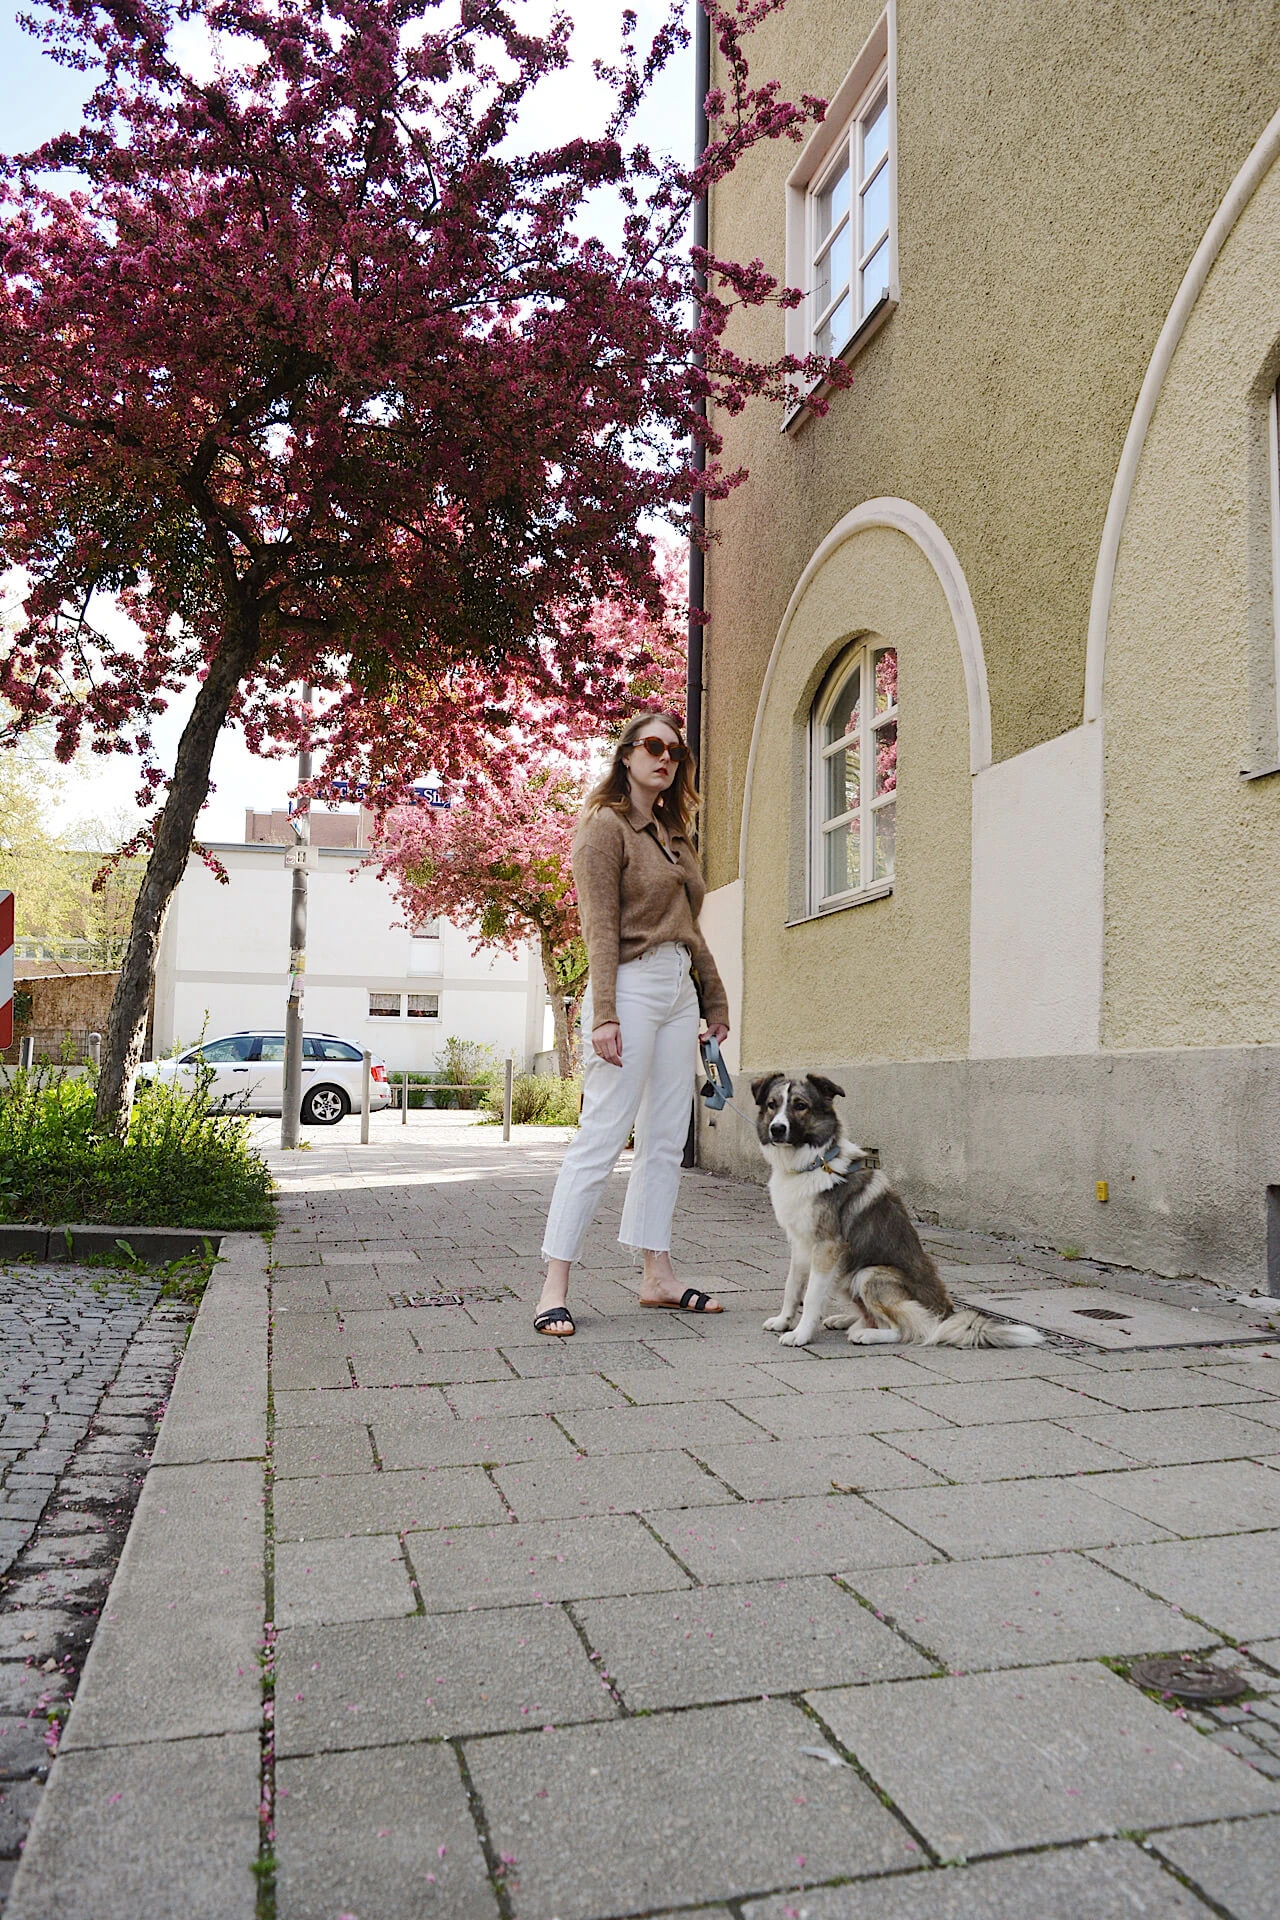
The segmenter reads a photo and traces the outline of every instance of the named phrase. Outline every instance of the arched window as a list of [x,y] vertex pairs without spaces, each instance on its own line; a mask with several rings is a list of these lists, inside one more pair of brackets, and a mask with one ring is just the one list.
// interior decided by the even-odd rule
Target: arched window
[[895,802],[897,779],[897,650],[871,638],[843,657],[813,705],[811,727],[812,810],[811,911],[820,912],[850,903],[858,897],[889,890],[894,872]]

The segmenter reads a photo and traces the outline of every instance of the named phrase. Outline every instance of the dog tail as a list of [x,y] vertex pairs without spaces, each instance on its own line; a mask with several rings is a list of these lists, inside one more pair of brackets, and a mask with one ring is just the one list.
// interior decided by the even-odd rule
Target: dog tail
[[1044,1343],[1044,1334],[1030,1325],[997,1321],[975,1310],[964,1309],[953,1312],[938,1325],[929,1344],[971,1349],[983,1347],[1006,1348],[1033,1346]]

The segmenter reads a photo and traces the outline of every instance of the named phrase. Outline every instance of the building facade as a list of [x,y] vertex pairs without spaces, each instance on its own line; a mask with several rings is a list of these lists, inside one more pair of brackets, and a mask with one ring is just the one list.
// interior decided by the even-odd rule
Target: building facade
[[[1102,1257],[1256,1285],[1268,1276],[1268,1220],[1280,1195],[1280,761],[1277,582],[1280,565],[1280,37],[1273,0],[1033,7],[1011,0],[791,0],[753,39],[757,68],[831,104],[806,146],[760,148],[711,198],[712,252],[764,262],[808,297],[793,315],[763,309],[742,319],[736,344],[767,357],[789,347],[842,354],[853,378],[821,417],[805,406],[716,421],[751,482],[709,510],[701,839],[710,892],[702,923],[735,997],[735,1064],[745,1073],[780,1067],[828,1071],[848,1090],[847,1118],[920,1210],[943,1221],[1029,1234]],[[730,1113],[701,1124],[705,1164],[757,1172],[750,1129]],[[1273,1224],[1272,1283],[1280,1290],[1280,1235]]]
[[[449,1035],[484,1044],[500,1057],[514,1053],[519,1071],[529,1070],[546,1041],[546,992],[538,956],[530,947],[513,955],[488,949],[475,955],[471,932],[439,920],[410,930],[404,923],[403,910],[361,846],[318,843],[317,867],[309,874],[305,1021],[308,1032],[327,1031],[369,1048],[396,1071],[432,1067]],[[288,984],[290,873],[284,866],[284,846],[266,840],[210,847],[229,877],[225,886],[199,857],[192,858],[167,912],[157,967],[153,1053],[158,1057],[180,1045],[242,1029],[283,1029]],[[331,815],[315,840],[336,838]],[[248,829],[263,832],[259,814]]]

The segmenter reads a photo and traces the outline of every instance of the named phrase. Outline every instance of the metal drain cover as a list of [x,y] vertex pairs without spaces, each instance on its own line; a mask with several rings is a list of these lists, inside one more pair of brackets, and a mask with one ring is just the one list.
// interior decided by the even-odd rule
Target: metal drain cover
[[500,1286],[487,1288],[467,1288],[451,1291],[405,1293],[393,1296],[393,1303],[398,1306],[411,1308],[422,1307],[457,1307],[472,1304],[495,1304],[518,1298],[512,1288]]
[[1132,1319],[1132,1315],[1101,1307],[1073,1308],[1073,1313],[1078,1317],[1082,1317],[1100,1321],[1124,1321]]
[[1184,1701],[1206,1703],[1225,1703],[1249,1691],[1249,1683],[1235,1670],[1220,1668],[1206,1661],[1188,1660],[1173,1656],[1140,1660],[1129,1668],[1130,1678],[1140,1685]]

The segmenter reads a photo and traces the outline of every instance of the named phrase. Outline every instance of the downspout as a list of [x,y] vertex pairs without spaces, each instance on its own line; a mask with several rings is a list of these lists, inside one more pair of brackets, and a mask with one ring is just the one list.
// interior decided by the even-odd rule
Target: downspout
[[[695,536],[691,535],[689,549],[688,590],[690,613],[688,629],[686,695],[686,739],[692,752],[695,783],[700,784],[703,714],[704,626],[700,616],[705,609],[705,555]],[[701,0],[695,0],[695,73],[694,166],[700,164],[708,143],[709,131],[705,102],[711,86],[711,47],[710,22]],[[706,249],[709,243],[709,197],[705,192],[694,206],[693,244]],[[682,1163],[686,1167],[697,1166],[698,1100],[694,1097]],[[692,499],[692,516],[695,533],[705,529],[706,493],[699,487]],[[692,447],[694,471],[701,475],[705,468],[705,446],[696,436]],[[695,280],[699,293],[706,292],[706,274],[696,270]],[[698,415],[707,419],[706,399],[700,397],[696,403]],[[694,364],[702,365],[700,354]]]
[[[690,611],[687,652],[686,735],[693,757],[695,782],[700,776],[703,716],[704,626],[700,616],[705,610],[705,555],[696,537],[691,536],[689,548],[688,589]],[[711,84],[711,39],[709,18],[700,0],[695,0],[695,78],[694,165],[701,163],[710,135],[705,105]],[[694,206],[693,244],[706,249],[709,241],[709,198],[705,193]],[[692,499],[692,516],[695,533],[705,529],[706,507],[705,493],[698,489]],[[705,467],[705,446],[695,437],[692,450],[694,471],[701,474]],[[696,272],[698,292],[706,292],[706,274]],[[698,398],[697,411],[705,421],[707,414],[706,398]]]

